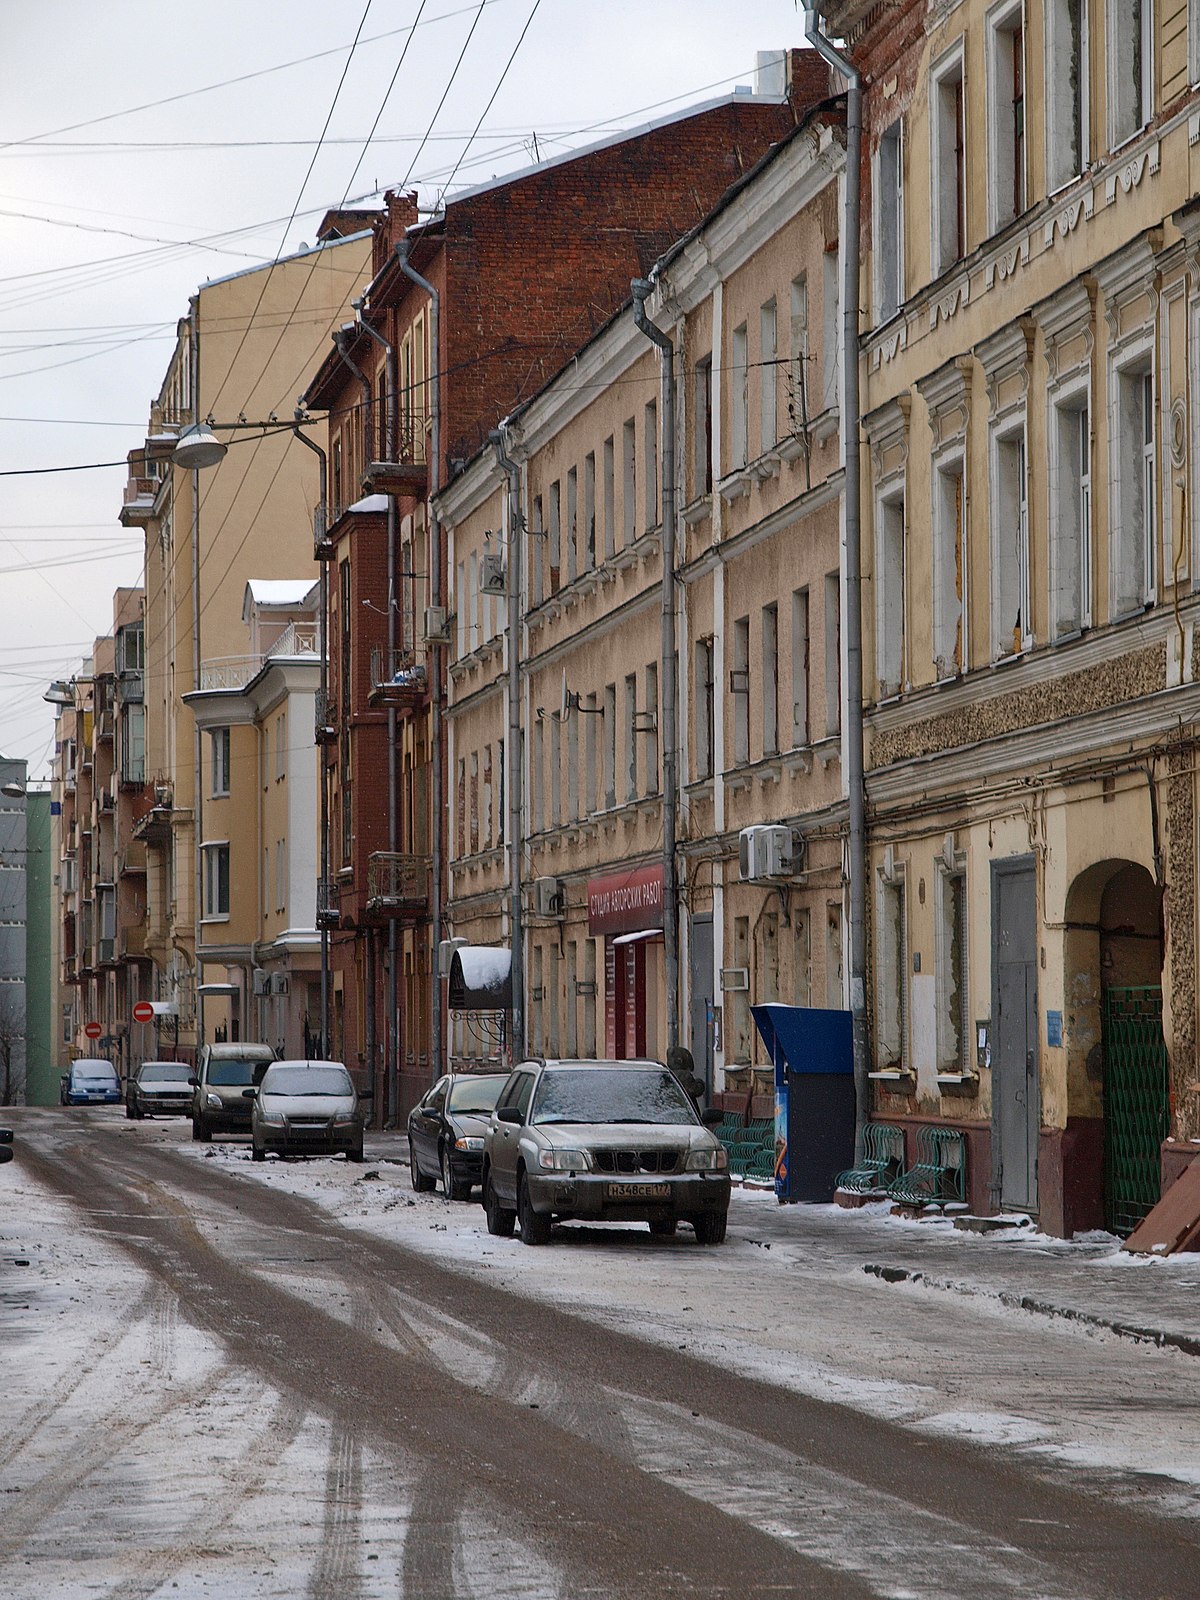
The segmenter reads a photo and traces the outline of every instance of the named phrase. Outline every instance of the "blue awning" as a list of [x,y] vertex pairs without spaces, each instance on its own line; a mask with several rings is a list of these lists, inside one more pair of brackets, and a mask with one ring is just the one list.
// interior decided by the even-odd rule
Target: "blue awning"
[[777,1067],[781,1061],[794,1073],[848,1074],[853,1072],[853,1055],[851,1013],[846,1010],[799,1007],[776,1003],[753,1005],[751,1010],[760,1035]]

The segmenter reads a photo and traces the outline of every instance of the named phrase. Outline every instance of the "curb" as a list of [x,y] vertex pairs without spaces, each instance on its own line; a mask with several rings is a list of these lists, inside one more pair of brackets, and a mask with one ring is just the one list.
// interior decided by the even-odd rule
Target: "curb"
[[1088,1328],[1107,1332],[1136,1343],[1151,1344],[1158,1348],[1171,1348],[1190,1356],[1200,1356],[1200,1338],[1117,1321],[1073,1308],[1060,1306],[1030,1296],[1007,1291],[982,1289],[972,1285],[934,1278],[923,1272],[866,1262],[861,1270],[889,1284],[905,1283],[968,1297],[980,1297],[994,1300],[1007,1308],[1076,1323]]

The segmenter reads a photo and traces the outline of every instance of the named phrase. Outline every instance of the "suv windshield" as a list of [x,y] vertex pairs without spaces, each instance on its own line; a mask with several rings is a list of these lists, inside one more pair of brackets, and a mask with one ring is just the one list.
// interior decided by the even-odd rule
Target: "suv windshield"
[[610,1069],[552,1069],[543,1074],[535,1099],[531,1123],[540,1124],[560,1122],[579,1123],[636,1123],[692,1125],[697,1121],[691,1103],[671,1073],[664,1069],[615,1068]]
[[76,1079],[82,1082],[110,1082],[116,1077],[115,1069],[102,1067],[90,1067],[76,1070],[75,1075]]
[[138,1075],[138,1082],[143,1083],[182,1083],[186,1084],[191,1070],[186,1064],[151,1064],[143,1066]]
[[448,1109],[459,1114],[481,1113],[486,1114],[492,1110],[507,1079],[504,1075],[475,1078],[461,1078],[454,1083],[450,1092]]
[[341,1068],[297,1068],[274,1069],[263,1084],[262,1094],[306,1096],[349,1096],[353,1094],[353,1086],[348,1074]]
[[248,1086],[260,1082],[270,1062],[235,1059],[224,1060],[210,1060],[207,1073],[207,1083],[211,1086]]

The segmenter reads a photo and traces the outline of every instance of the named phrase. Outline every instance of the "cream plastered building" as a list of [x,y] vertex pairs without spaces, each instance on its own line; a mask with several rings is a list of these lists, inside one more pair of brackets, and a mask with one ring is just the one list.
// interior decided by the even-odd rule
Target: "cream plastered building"
[[1196,509],[1200,295],[1198,176],[1200,27],[1185,3],[964,3],[821,7],[863,74],[865,105],[862,374],[866,790],[870,834],[871,1014],[876,1120],[905,1128],[912,1157],[920,1129],[960,1130],[973,1206],[1033,1211],[1052,1233],[1102,1225],[1127,1233],[1200,1130],[1196,1082],[1196,600],[1200,563]]
[[[241,604],[249,577],[317,577],[313,514],[319,498],[317,459],[292,436],[289,424],[304,382],[370,274],[370,237],[354,214],[329,214],[311,249],[204,284],[193,299],[152,411],[144,445],[132,453],[121,520],[146,530],[145,680],[147,810],[137,829],[146,846],[148,915],[145,943],[155,971],[155,998],[178,1007],[180,1050],[193,1051],[205,1028],[245,1031],[256,1013],[253,960],[217,958],[210,974],[196,948],[205,908],[205,872],[215,871],[224,834],[212,834],[203,778],[208,754],[185,694],[245,686],[249,671]],[[183,427],[210,417],[229,452],[215,468],[189,472],[171,464],[171,452]]]
[[[678,725],[679,1036],[716,1092],[767,1061],[749,1016],[752,999],[842,1006],[842,788],[839,373],[836,350],[842,133],[835,109],[810,115],[656,266],[648,313],[674,343],[677,537],[675,607]],[[663,1056],[667,1046],[664,901],[662,381],[660,356],[625,307],[504,429],[517,475],[515,506],[494,451],[481,452],[439,497],[454,600],[449,671],[451,932],[473,944],[507,944],[511,851],[521,857],[527,1047],[552,1055]],[[522,826],[516,839],[509,824],[508,598],[514,540],[519,548]],[[739,831],[777,823],[788,837],[789,863],[770,884],[739,879]],[[452,1057],[494,1054],[494,1040],[464,1017],[452,1020]]]

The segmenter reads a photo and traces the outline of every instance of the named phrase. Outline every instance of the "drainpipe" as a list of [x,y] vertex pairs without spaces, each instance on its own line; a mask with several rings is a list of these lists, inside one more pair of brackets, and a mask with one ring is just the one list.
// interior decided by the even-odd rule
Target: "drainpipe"
[[662,542],[661,681],[663,861],[663,906],[667,1039],[668,1051],[679,1044],[679,1006],[678,891],[676,868],[676,842],[678,799],[677,749],[677,653],[675,619],[676,594],[675,391],[674,341],[648,318],[645,302],[656,286],[648,279],[634,279],[631,284],[635,325],[662,351]]
[[[193,800],[194,835],[194,939],[193,966],[195,986],[195,1045],[197,1062],[204,1039],[203,997],[199,991],[203,978],[201,947],[204,886],[203,833],[203,772],[202,735],[198,719],[193,716],[194,795]],[[199,540],[200,536],[200,468],[193,468],[191,475],[192,509],[191,545],[191,568],[194,690],[201,689],[201,625]],[[191,410],[193,423],[200,422],[200,390],[199,295],[190,297]]]
[[[399,1057],[397,1021],[397,933],[395,919],[390,919],[388,929],[389,966],[386,997],[387,1015],[385,1054],[385,1126],[394,1125],[398,1112],[398,1075]],[[396,645],[395,606],[395,560],[397,537],[396,499],[389,494],[387,517],[387,643],[390,669]],[[389,706],[387,720],[388,820],[388,852],[394,854],[397,850],[397,807],[396,710]],[[344,364],[360,382],[364,396],[364,438],[372,437],[373,395],[371,383],[348,354],[347,328],[341,328],[334,336],[335,345]],[[372,1019],[375,999],[374,984],[368,984],[367,1015]],[[370,1075],[373,1086],[375,1081],[375,1063],[372,1055]],[[368,1052],[375,1046],[373,1022]],[[368,953],[373,937],[368,931]]]
[[[320,899],[330,881],[328,799],[328,774],[323,748],[319,753],[319,840],[320,882],[318,896],[318,918],[321,914]],[[324,542],[328,528],[327,485],[327,456],[325,451],[304,433],[300,425],[305,413],[297,406],[292,430],[298,440],[318,456],[319,493],[317,539],[320,544]],[[330,933],[323,920],[320,926],[320,1004],[321,1052],[323,1057],[329,1057],[331,1034],[329,1022],[330,978]],[[328,717],[328,562],[323,557],[320,562],[319,605],[321,624],[321,647],[319,677],[319,690],[322,717]]]
[[525,1048],[523,919],[522,906],[523,776],[522,734],[520,713],[521,531],[519,467],[510,454],[507,422],[488,435],[499,465],[508,478],[508,677],[507,684],[508,734],[505,764],[508,787],[508,831],[510,878],[509,907],[512,1015],[510,1047],[512,1063],[523,1058]]
[[[437,969],[438,952],[443,936],[443,895],[445,805],[444,801],[446,760],[444,717],[445,683],[444,645],[433,645],[428,652],[428,678],[431,695],[432,793],[431,797],[432,825],[431,969],[432,973],[432,1081],[441,1076],[445,1046],[442,984]],[[429,374],[431,431],[428,494],[431,588],[430,603],[437,608],[444,605],[444,555],[441,522],[433,501],[440,486],[441,464],[440,375],[440,298],[437,289],[410,264],[410,241],[402,237],[395,250],[404,275],[430,297],[430,369]]]
[[823,35],[816,7],[809,4],[805,12],[806,37],[821,56],[847,83],[846,120],[847,150],[842,242],[844,265],[841,356],[843,383],[842,435],[845,464],[845,540],[843,566],[846,623],[845,756],[848,797],[849,941],[849,980],[856,1104],[856,1160],[863,1160],[865,1127],[869,1116],[870,1066],[866,1011],[867,886],[862,677],[860,413],[859,361],[862,98],[861,76],[850,60]]

